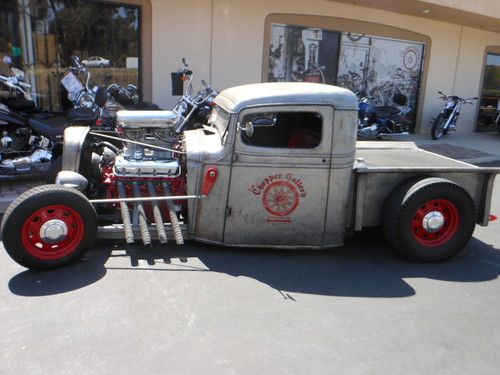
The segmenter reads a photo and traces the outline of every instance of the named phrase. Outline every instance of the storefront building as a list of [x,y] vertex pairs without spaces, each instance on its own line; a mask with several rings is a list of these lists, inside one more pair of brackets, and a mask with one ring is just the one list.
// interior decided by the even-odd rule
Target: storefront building
[[246,83],[273,81],[305,81],[335,84],[372,97],[380,105],[390,105],[393,96],[399,92],[409,98],[406,110],[416,133],[429,133],[432,120],[440,110],[442,102],[438,97],[437,90],[464,97],[481,97],[475,105],[464,108],[457,129],[461,132],[492,130],[491,120],[500,100],[500,3],[488,0],[465,2],[457,0],[428,1],[322,0],[186,0],[182,1],[160,0],[85,1],[80,0],[3,0],[0,6],[0,66],[17,66],[27,70],[38,91],[40,104],[56,106],[60,100],[56,82],[70,62],[71,55],[80,55],[92,69],[94,83],[112,82],[140,84],[144,99],[151,99],[165,108],[172,107],[178,98],[171,95],[170,73],[179,68],[181,57],[186,57],[195,73],[195,81],[207,80],[218,89]]

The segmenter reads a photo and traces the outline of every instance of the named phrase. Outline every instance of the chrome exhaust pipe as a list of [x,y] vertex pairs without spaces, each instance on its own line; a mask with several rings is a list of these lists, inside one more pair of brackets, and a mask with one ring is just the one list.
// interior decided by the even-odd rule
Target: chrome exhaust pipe
[[[177,245],[183,245],[184,241],[182,233],[178,219],[175,210],[173,202],[171,200],[167,200],[166,202],[168,209],[170,221],[172,228],[175,240]],[[162,183],[164,195],[171,196],[171,192],[169,184],[166,182]]]
[[[145,245],[151,245],[151,237],[149,232],[147,220],[143,205],[143,202],[137,202],[137,209],[138,219],[142,240]],[[136,180],[132,183],[134,194],[136,198],[141,196],[140,186],[138,182]]]
[[[134,243],[134,236],[132,228],[132,225],[130,217],[130,213],[126,202],[120,202],[120,208],[122,219],[124,226],[125,239],[127,244],[131,244]],[[117,184],[119,197],[122,199],[126,198],[124,183],[119,181]]]
[[[153,211],[153,214],[156,226],[158,237],[160,244],[167,244],[167,236],[164,227],[164,223],[163,221],[159,204],[157,200],[152,200],[151,203]],[[148,192],[150,197],[156,197],[156,193],[154,185],[152,181],[148,181],[147,184]]]

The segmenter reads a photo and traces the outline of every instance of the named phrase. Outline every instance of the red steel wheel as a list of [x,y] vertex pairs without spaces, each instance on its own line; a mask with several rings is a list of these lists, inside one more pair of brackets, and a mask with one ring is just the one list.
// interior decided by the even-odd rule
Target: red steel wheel
[[383,229],[386,236],[393,246],[404,255],[413,260],[429,262],[443,260],[452,256],[460,251],[467,243],[471,237],[476,223],[476,217],[474,203],[467,191],[454,182],[445,179],[432,177],[418,180],[414,179],[400,185],[389,196],[384,206],[382,218]]
[[0,228],[5,249],[16,262],[25,267],[35,269],[50,269],[65,265],[80,259],[93,242],[97,233],[97,215],[93,206],[83,194],[75,189],[56,185],[42,185],[29,190],[18,197],[8,208],[4,215]]
[[45,260],[54,260],[62,258],[70,254],[77,249],[85,234],[85,225],[81,215],[70,207],[63,205],[49,205],[35,211],[25,222],[21,231],[21,239],[24,246],[29,253],[37,258]]
[[426,202],[418,209],[413,218],[412,223],[413,233],[417,242],[424,246],[431,247],[441,246],[450,240],[455,234],[459,227],[460,221],[458,210],[452,202],[444,199],[433,199]]

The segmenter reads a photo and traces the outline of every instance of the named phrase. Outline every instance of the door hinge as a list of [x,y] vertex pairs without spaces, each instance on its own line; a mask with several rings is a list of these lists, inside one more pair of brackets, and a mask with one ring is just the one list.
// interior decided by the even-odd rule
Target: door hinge
[[231,215],[232,211],[231,207],[226,207],[226,211],[225,214],[226,212],[226,217]]
[[234,153],[233,156],[232,160],[233,162],[237,162],[238,158],[238,154]]

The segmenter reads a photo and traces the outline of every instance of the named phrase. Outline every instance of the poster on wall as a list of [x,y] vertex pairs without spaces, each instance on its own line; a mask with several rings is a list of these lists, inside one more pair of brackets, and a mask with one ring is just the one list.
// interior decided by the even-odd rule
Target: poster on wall
[[268,82],[314,82],[331,84],[335,84],[337,72],[338,58],[338,54],[340,43],[340,33],[334,31],[290,25],[278,24],[272,24],[269,64]]
[[359,97],[370,96],[376,106],[394,106],[393,98],[397,93],[406,96],[408,102],[401,111],[414,127],[418,105],[418,100],[425,45],[419,42],[369,35],[344,32],[282,24],[272,24],[271,34],[268,81],[314,82],[332,84],[347,88],[356,93]]
[[416,42],[375,36],[348,33],[342,32],[340,57],[337,80],[338,85],[349,89],[361,96],[369,96],[376,106],[394,106],[393,98],[397,93],[406,96],[407,102],[403,111],[406,117],[414,123],[416,116],[424,50],[424,44]]

